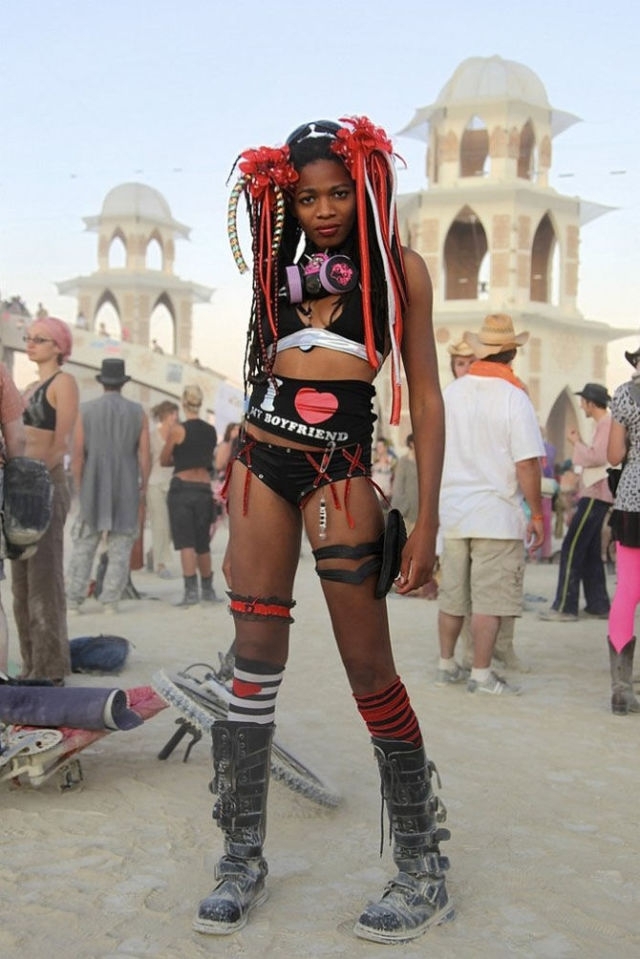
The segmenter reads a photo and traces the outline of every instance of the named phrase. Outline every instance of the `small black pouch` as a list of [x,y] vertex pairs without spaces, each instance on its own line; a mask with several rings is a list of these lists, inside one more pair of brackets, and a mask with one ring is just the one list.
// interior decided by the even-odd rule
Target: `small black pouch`
[[622,473],[622,468],[607,467],[607,481],[610,492],[615,498],[617,490]]
[[387,595],[400,570],[402,552],[407,540],[406,527],[402,515],[398,509],[391,509],[388,514],[383,539],[381,567],[375,591],[376,598],[380,599]]

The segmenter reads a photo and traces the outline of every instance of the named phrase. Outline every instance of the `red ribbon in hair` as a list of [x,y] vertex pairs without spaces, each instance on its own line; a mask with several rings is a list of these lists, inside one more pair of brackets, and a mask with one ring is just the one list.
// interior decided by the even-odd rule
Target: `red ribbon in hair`
[[254,199],[261,200],[274,185],[284,191],[291,188],[298,179],[298,174],[289,161],[289,148],[285,146],[281,148],[270,148],[264,146],[243,152],[238,165],[241,172],[249,178],[247,186]]
[[[358,215],[358,234],[361,263],[361,279],[366,350],[369,364],[377,369],[373,316],[371,306],[371,283],[366,208],[367,195],[376,212],[386,267],[386,272],[394,304],[394,335],[397,346],[401,343],[403,310],[406,306],[404,280],[393,257],[391,235],[399,236],[396,211],[390,208],[391,199],[388,188],[389,166],[394,155],[392,143],[383,129],[374,125],[367,117],[343,117],[339,121],[350,125],[338,130],[332,149],[343,161],[355,183]],[[393,362],[393,394],[391,422],[398,423],[400,408],[400,383],[399,356],[394,349]]]
[[342,126],[336,133],[336,139],[331,149],[342,157],[349,170],[356,157],[363,156],[368,159],[375,152],[381,152],[393,155],[393,148],[391,142],[383,129],[375,126],[367,117],[340,118],[340,123],[348,123],[352,126],[351,130]]

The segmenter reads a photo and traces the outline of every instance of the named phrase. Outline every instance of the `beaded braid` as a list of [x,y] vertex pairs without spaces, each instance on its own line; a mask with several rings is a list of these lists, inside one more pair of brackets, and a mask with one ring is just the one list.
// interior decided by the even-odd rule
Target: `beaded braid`
[[263,372],[270,376],[274,358],[269,356],[265,341],[265,321],[269,327],[274,341],[278,334],[278,272],[277,261],[285,220],[285,191],[291,188],[299,176],[289,162],[289,148],[274,149],[262,147],[256,150],[245,150],[236,162],[241,174],[231,193],[228,208],[228,232],[233,256],[240,272],[246,272],[248,268],[241,251],[237,231],[237,206],[241,195],[245,196],[252,240],[253,268],[253,296],[245,356],[245,386]]

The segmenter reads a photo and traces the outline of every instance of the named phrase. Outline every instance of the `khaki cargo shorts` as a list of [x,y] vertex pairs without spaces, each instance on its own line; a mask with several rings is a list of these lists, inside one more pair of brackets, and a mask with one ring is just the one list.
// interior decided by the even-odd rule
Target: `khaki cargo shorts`
[[451,615],[464,616],[472,612],[486,615],[503,616],[520,616],[522,612],[523,586],[525,563],[525,552],[522,540],[505,540],[480,538],[460,539],[444,538],[441,560],[441,576],[438,596],[440,610]]

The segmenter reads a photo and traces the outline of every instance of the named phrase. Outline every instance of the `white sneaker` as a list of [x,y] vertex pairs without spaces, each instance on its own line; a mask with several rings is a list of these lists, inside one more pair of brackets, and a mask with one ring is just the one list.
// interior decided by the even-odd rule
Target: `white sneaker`
[[482,693],[496,695],[520,695],[522,691],[521,687],[509,684],[502,678],[498,676],[495,672],[491,671],[487,680],[482,682],[469,678],[467,684],[467,691],[471,693]]
[[438,669],[434,685],[438,687],[443,687],[452,684],[458,684],[468,680],[470,675],[470,670],[467,668],[455,663],[455,670],[442,669]]
[[549,622],[578,622],[578,616],[574,614],[566,613],[552,609],[541,611],[538,615],[538,620]]

